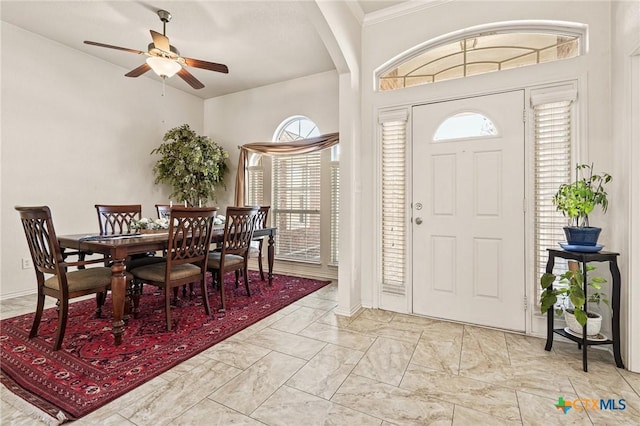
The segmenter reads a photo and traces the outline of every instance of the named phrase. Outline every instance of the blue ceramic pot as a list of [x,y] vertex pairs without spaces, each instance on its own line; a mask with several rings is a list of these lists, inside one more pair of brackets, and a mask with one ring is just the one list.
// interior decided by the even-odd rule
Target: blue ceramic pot
[[602,228],[594,227],[563,227],[566,236],[568,245],[592,246],[596,245]]

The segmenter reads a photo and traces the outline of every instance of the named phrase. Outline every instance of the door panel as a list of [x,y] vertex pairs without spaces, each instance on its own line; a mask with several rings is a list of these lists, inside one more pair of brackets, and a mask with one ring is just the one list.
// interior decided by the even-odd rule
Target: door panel
[[[524,95],[522,91],[511,92],[413,107],[412,186],[413,221],[412,225],[413,311],[419,314],[501,328],[525,331],[524,296],[525,292],[524,267],[524,125],[522,117]],[[446,139],[438,129],[447,118],[456,115],[465,118],[486,118],[475,137]],[[456,125],[463,125],[469,120],[458,120]]]

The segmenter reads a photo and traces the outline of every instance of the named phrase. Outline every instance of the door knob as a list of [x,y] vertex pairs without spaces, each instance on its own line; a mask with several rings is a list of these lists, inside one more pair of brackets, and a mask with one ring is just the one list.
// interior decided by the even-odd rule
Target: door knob
[[418,217],[415,219],[415,223],[418,225],[422,224],[423,221],[422,218]]

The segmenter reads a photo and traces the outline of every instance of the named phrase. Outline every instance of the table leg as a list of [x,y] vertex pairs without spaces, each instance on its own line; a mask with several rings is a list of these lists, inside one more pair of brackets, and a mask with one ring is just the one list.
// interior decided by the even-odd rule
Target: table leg
[[610,270],[612,277],[612,323],[613,345],[613,349],[615,361],[618,368],[625,368],[621,357],[620,338],[620,291],[621,293],[620,284],[620,272],[616,260],[614,260],[609,262]]
[[122,335],[124,331],[124,323],[123,319],[125,299],[126,289],[127,285],[125,272],[126,268],[124,263],[125,259],[118,260],[114,260],[111,269],[112,274],[111,279],[111,290],[113,310],[113,319],[112,332],[114,336],[115,345],[120,345],[122,341]]
[[[550,351],[552,349],[553,341],[554,316],[555,314],[553,306],[548,309],[547,314],[547,338],[545,348],[546,351]],[[553,273],[555,259],[554,255],[550,253],[546,267],[546,273]]]
[[273,273],[274,257],[274,251],[275,253],[274,244],[274,240],[273,235],[269,235],[268,242],[268,286],[272,286]]

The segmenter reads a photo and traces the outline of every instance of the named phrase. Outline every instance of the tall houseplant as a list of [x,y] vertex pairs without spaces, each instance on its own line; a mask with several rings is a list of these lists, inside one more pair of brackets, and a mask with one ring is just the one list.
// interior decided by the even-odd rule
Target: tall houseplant
[[156,184],[163,183],[170,185],[172,189],[170,197],[181,203],[185,201],[192,206],[204,205],[210,200],[215,200],[215,189],[220,186],[225,187],[224,176],[228,169],[226,162],[228,154],[224,149],[208,137],[198,135],[187,124],[169,130],[164,136],[162,144],[153,150],[151,154],[158,154],[162,157],[157,161],[153,169]]
[[605,185],[611,181],[612,177],[608,173],[593,174],[593,164],[578,164],[575,169],[576,177],[574,182],[561,185],[553,198],[553,203],[569,220],[569,226],[564,228],[568,243],[574,245],[596,245],[601,228],[589,226],[589,215],[594,210],[596,206],[600,206],[603,212],[607,212],[608,200]]

